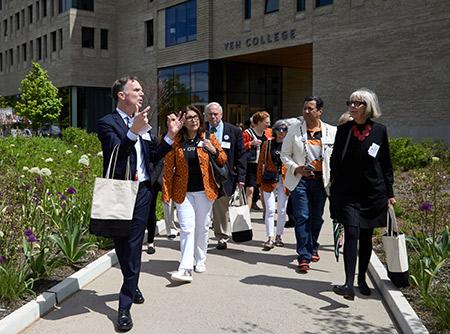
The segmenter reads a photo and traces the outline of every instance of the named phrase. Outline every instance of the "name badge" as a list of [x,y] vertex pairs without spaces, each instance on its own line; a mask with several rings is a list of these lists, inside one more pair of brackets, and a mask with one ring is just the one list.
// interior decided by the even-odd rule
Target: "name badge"
[[221,144],[221,147],[225,149],[230,149],[231,145],[231,144],[232,143],[228,142],[223,141]]
[[142,139],[147,141],[151,141],[151,138],[149,133],[146,133],[141,136]]
[[378,144],[374,143],[371,143],[373,144],[369,147],[368,151],[368,154],[374,158],[376,158],[378,152],[380,147]]

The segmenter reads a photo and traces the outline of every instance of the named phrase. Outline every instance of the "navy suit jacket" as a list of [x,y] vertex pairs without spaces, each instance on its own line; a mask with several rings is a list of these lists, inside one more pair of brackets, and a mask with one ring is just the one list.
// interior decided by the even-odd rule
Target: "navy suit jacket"
[[[227,163],[229,168],[230,174],[228,179],[223,185],[225,194],[230,196],[234,193],[236,186],[237,182],[245,183],[246,166],[246,162],[241,160],[242,155],[243,157],[244,150],[242,134],[241,130],[237,127],[231,124],[222,121],[224,126],[223,133],[222,142],[230,142],[230,148],[225,148],[222,146],[224,150],[227,155]],[[209,123],[206,124],[206,129],[209,129]]]
[[[126,166],[128,157],[130,157],[131,176],[133,178],[136,173],[136,165],[137,157],[135,147],[135,142],[131,140],[127,137],[128,128],[118,112],[114,112],[103,117],[97,121],[96,130],[102,146],[103,154],[103,173],[105,177],[113,149],[117,145],[119,145],[119,149],[117,161],[113,177],[115,179],[125,179]],[[141,145],[145,163],[145,167],[150,177],[152,171],[151,162],[156,163],[163,158],[165,154],[171,150],[171,146],[163,140],[156,146],[154,141],[148,141],[140,138]]]

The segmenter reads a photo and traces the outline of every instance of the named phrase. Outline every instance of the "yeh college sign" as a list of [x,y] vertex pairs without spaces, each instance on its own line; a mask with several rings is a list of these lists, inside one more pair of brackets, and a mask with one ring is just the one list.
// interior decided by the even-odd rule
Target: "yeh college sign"
[[260,35],[246,38],[247,39],[239,39],[231,41],[226,41],[224,44],[224,48],[226,51],[237,50],[245,48],[250,48],[267,44],[273,44],[278,43],[284,41],[291,40],[295,39],[296,35],[295,29],[291,29],[289,30],[278,31],[274,32]]

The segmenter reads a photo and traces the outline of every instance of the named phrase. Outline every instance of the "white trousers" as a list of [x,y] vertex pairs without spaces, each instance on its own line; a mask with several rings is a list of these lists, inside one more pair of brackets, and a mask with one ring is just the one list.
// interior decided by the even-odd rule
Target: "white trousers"
[[203,190],[198,192],[187,192],[185,199],[181,204],[176,203],[177,212],[180,228],[180,242],[181,258],[179,270],[192,270],[195,264],[204,265],[206,260],[209,227],[211,222],[211,213],[213,202],[207,198]]
[[265,214],[266,236],[274,237],[274,219],[276,208],[276,201],[277,203],[277,228],[276,234],[281,236],[284,232],[284,229],[286,221],[286,211],[288,196],[285,194],[282,179],[280,178],[276,188],[273,192],[263,192],[263,196],[265,204]]
[[164,219],[165,223],[166,233],[168,235],[177,235],[177,230],[176,226],[174,222],[174,214],[175,208],[174,203],[171,199],[168,203],[163,202]]

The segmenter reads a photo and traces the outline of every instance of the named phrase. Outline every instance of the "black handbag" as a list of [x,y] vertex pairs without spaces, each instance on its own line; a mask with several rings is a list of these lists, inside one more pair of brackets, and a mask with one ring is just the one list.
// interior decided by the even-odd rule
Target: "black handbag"
[[[223,166],[219,166],[216,161],[214,155],[206,149],[205,150],[209,155],[210,167],[211,165],[213,177],[216,184],[219,189],[223,188],[223,183],[227,181],[229,177],[230,173],[229,172],[228,164],[226,162]],[[210,132],[206,132],[206,139],[210,139]]]
[[266,149],[264,153],[263,170],[262,177],[262,181],[265,183],[278,183],[279,179],[279,175],[278,171],[272,171],[266,170],[266,164],[268,153],[269,151],[270,153],[271,139],[267,141]]

